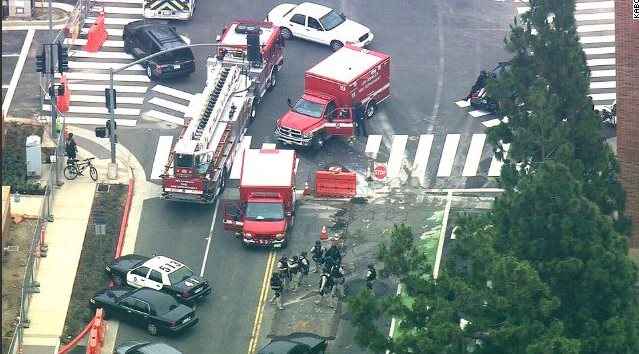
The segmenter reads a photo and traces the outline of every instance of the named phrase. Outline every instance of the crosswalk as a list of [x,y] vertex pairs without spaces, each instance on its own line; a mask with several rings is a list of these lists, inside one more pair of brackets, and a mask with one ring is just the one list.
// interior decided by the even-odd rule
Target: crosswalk
[[[416,180],[422,187],[428,187],[433,181],[479,177],[499,177],[503,161],[496,157],[492,146],[487,144],[487,134],[423,134],[418,136],[400,135],[387,136],[377,135],[370,135],[367,139],[365,148],[361,151],[357,151],[358,158],[356,164],[349,166],[360,174],[365,174],[369,164],[368,158],[372,158],[376,163],[385,165],[387,172],[386,183],[400,185]],[[161,136],[158,140],[153,166],[150,175],[151,180],[158,181],[166,163],[170,149],[174,141],[173,136]],[[258,148],[259,141],[253,140],[251,136],[244,136],[236,152],[235,161],[241,161],[242,153],[245,148]],[[230,179],[240,179],[240,164],[234,164],[230,174]],[[509,145],[504,145],[504,156],[507,155]]]
[[[606,1],[577,0],[575,6],[575,17],[579,39],[585,53],[587,65],[591,71],[590,94],[596,109],[601,109],[612,104],[616,97],[615,25],[615,2],[610,0]],[[517,14],[523,14],[529,10],[529,6],[525,3],[516,4]]]
[[[616,98],[616,73],[615,48],[614,1],[599,1],[577,0],[575,8],[575,18],[580,41],[586,56],[586,63],[591,72],[590,94],[596,109],[600,110],[611,105]],[[487,127],[493,127],[504,121],[507,117],[501,118],[495,117],[488,112],[480,110],[469,110],[468,114],[473,118],[482,119],[481,123]],[[529,9],[528,0],[512,0],[518,15],[526,13]],[[470,105],[469,101],[461,100],[454,103],[461,108],[468,108]]]
[[[64,114],[67,123],[83,125],[104,125],[109,116],[105,103],[104,89],[109,87],[109,68],[118,69],[127,64],[131,63],[134,59],[131,55],[124,53],[123,30],[125,24],[142,18],[142,0],[95,0],[91,12],[96,16],[103,8],[105,13],[105,21],[108,37],[99,52],[88,52],[83,49],[87,42],[87,37],[90,26],[95,22],[95,17],[86,18],[85,25],[77,39],[66,38],[64,43],[69,46],[69,71],[65,75],[69,80],[69,88],[71,92],[69,111]],[[150,83],[143,67],[138,64],[114,75],[114,88],[117,93],[117,107],[115,113],[118,126],[136,126],[142,112],[145,94]],[[46,100],[42,107],[43,111],[51,111],[50,101]]]

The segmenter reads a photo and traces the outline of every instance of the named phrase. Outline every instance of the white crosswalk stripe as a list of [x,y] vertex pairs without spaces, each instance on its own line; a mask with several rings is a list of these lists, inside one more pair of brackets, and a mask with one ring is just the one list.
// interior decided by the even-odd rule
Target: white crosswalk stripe
[[150,176],[150,180],[159,180],[161,175],[165,169],[165,165],[167,164],[172,145],[173,140],[173,136],[160,136],[156,147],[156,151],[153,164],[152,171]]
[[462,172],[462,176],[468,177],[469,176],[475,176],[479,167],[479,164],[481,160],[483,149],[486,138],[486,134],[474,134],[472,138],[464,167]]
[[[133,56],[123,52],[124,42],[122,37],[124,25],[143,18],[142,0],[94,0],[91,11],[96,13],[102,10],[106,13],[105,22],[108,37],[98,52],[89,52],[84,50],[88,41],[87,37],[90,27],[97,21],[95,16],[86,19],[84,27],[80,32],[80,37],[75,39],[65,38],[64,43],[70,47],[69,54],[69,71],[64,75],[70,80],[69,87],[71,93],[69,110],[64,114],[69,124],[103,125],[109,117],[109,113],[105,105],[104,90],[109,87],[109,76],[106,70],[113,69],[120,69],[134,60]],[[145,74],[142,66],[136,65],[114,74],[117,107],[115,111],[118,126],[136,126],[141,114],[150,80]],[[46,104],[41,107],[45,110],[50,109],[50,105]]]
[[157,97],[153,97],[149,102],[149,103],[166,108],[170,109],[171,110],[186,113],[188,109],[188,106],[186,106],[179,104]]
[[[489,166],[488,176],[491,177],[496,177],[500,175],[502,164],[503,166],[503,160],[500,160],[494,155],[491,161],[490,168]],[[503,144],[503,150],[504,148],[503,157],[504,159],[507,158],[507,154],[510,146],[510,144]]]
[[193,95],[189,93],[161,85],[156,85],[151,89],[154,91],[162,93],[167,95],[172,96],[183,99],[189,101],[193,99]]
[[415,158],[412,166],[411,175],[419,180],[420,185],[424,185],[425,174],[434,136],[433,134],[426,134],[424,135],[420,135],[417,150],[415,154]]
[[404,160],[404,155],[406,144],[408,140],[408,135],[394,135],[393,138],[391,148],[391,154],[387,166],[387,178],[391,180],[395,178],[399,177],[402,164]]
[[145,116],[167,122],[184,126],[184,119],[173,116],[156,110],[151,110],[147,112],[145,112]]
[[461,135],[459,134],[448,134],[446,137],[437,173],[437,177],[447,177],[451,175],[454,162]]

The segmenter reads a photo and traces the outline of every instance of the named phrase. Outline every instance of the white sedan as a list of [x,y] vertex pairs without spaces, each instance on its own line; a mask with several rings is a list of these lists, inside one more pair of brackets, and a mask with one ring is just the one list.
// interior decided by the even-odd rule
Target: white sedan
[[281,34],[286,39],[291,39],[296,37],[328,45],[335,51],[342,47],[345,43],[349,42],[358,47],[363,47],[369,44],[373,39],[373,34],[367,27],[348,19],[342,14],[331,8],[322,5],[306,2],[298,5],[292,4],[281,4],[272,9],[267,16],[266,21],[271,22],[277,26],[281,27]]

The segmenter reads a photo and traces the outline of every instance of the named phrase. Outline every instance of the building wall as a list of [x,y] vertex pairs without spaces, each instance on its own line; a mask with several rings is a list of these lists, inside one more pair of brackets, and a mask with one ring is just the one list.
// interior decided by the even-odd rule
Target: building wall
[[618,157],[621,169],[621,177],[627,196],[626,208],[628,215],[633,219],[633,229],[630,246],[634,248],[639,248],[639,102],[639,0],[615,0],[615,25],[616,59],[617,116],[618,120],[617,131],[617,143]]

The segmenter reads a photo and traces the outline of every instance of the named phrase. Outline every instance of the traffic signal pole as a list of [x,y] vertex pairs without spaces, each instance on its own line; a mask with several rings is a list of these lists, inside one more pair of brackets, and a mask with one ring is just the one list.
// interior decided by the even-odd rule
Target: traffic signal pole
[[109,101],[108,104],[108,108],[110,115],[108,126],[109,135],[111,148],[111,162],[109,166],[108,177],[112,179],[117,179],[117,170],[118,170],[116,158],[116,137],[115,112],[115,102],[114,79],[114,71],[112,66],[109,70],[110,84],[109,88],[111,93],[108,96]]

